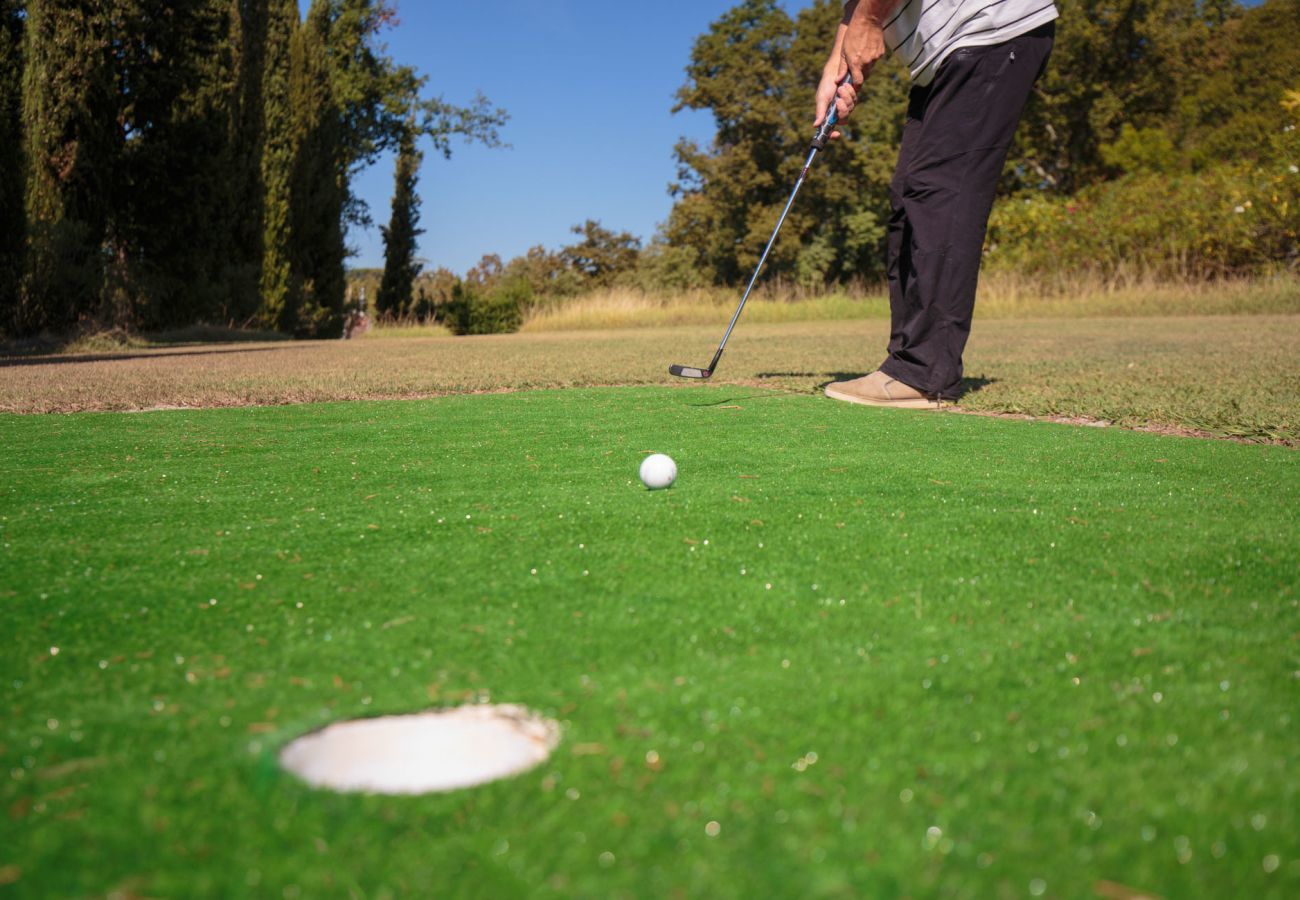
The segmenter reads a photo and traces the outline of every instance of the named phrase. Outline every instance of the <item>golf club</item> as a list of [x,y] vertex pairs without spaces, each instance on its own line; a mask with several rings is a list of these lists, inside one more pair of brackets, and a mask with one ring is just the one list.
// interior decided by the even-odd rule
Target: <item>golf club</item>
[[[669,368],[670,374],[679,377],[701,379],[708,379],[714,373],[730,336],[761,273],[763,266],[790,211],[801,187],[818,152],[825,148],[838,118],[836,104],[832,99],[826,118],[813,138],[809,155],[787,203],[764,250],[753,275],[707,369],[673,364]],[[840,86],[851,82],[851,74],[847,73],[840,82]]]

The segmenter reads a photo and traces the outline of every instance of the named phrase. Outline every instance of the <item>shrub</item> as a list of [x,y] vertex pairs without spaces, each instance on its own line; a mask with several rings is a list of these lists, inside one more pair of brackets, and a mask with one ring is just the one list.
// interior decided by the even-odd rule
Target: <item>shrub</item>
[[1052,277],[1068,273],[1094,275],[1111,282],[1133,278],[1215,278],[1264,274],[1281,266],[1296,266],[1300,221],[1300,177],[1293,162],[1285,155],[1271,163],[1249,167],[1226,165],[1198,173],[1173,176],[1140,172],[1084,189],[1072,198],[1027,197],[1002,202],[991,217],[985,253],[989,271],[1012,270],[1024,274]]
[[533,300],[533,292],[528,280],[521,278],[504,278],[487,289],[470,282],[460,282],[453,287],[451,300],[439,310],[439,321],[457,335],[477,335],[511,333],[517,331],[522,323],[525,310]]
[[532,288],[527,280],[507,277],[498,283],[470,307],[469,334],[494,334],[511,333],[517,331],[522,323],[524,310],[533,298]]
[[469,333],[470,321],[470,309],[474,304],[479,291],[474,285],[458,280],[452,288],[449,300],[435,308],[435,320],[446,327],[455,335],[464,335]]
[[648,293],[669,293],[689,291],[706,287],[708,280],[701,270],[697,249],[684,245],[670,245],[658,237],[642,252],[635,268],[620,279],[624,286],[631,286]]

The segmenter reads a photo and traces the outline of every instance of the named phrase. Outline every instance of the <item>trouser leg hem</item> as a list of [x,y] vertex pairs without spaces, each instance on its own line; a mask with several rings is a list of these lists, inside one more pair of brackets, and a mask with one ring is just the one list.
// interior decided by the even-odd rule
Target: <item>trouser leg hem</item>
[[919,367],[910,366],[891,357],[881,364],[879,370],[895,380],[927,395],[932,395],[935,393],[924,385]]

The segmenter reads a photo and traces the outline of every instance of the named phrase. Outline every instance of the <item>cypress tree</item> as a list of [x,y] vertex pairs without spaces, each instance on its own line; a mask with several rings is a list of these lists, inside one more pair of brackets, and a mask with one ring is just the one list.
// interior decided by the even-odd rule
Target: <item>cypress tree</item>
[[229,0],[230,45],[236,52],[233,76],[235,94],[231,119],[231,162],[227,189],[237,212],[233,225],[231,258],[227,261],[225,276],[229,296],[226,318],[241,324],[255,317],[260,309],[260,288],[263,257],[263,230],[265,193],[262,180],[263,132],[263,85],[268,18],[268,0]]
[[302,293],[297,329],[302,335],[335,336],[340,332],[346,287],[344,265],[346,253],[343,229],[346,171],[342,165],[342,116],[335,96],[331,54],[332,4],[326,0],[314,0],[293,42],[291,95],[294,114],[295,157],[291,191],[291,266]]
[[231,123],[235,101],[234,52],[228,40],[230,11],[226,0],[174,0],[166,16],[156,15],[149,2],[118,2],[116,61],[124,135],[108,235],[115,251],[110,283],[117,309],[127,311],[130,323],[147,330],[221,318],[228,301],[224,272],[234,251],[233,231],[239,211],[231,191]]
[[418,228],[420,202],[416,190],[418,171],[423,157],[416,145],[413,121],[400,143],[395,172],[395,186],[389,226],[381,228],[385,251],[385,264],[381,283],[375,299],[377,313],[391,315],[400,314],[411,306],[415,281],[423,267],[416,260],[416,238],[425,231]]
[[18,319],[19,330],[66,330],[79,320],[99,314],[103,285],[102,251],[111,200],[109,186],[114,167],[118,135],[117,92],[112,64],[108,15],[100,4],[88,5],[65,0],[32,0],[27,6],[23,100],[25,195],[28,243]]
[[292,203],[291,189],[295,159],[295,121],[291,93],[291,51],[294,34],[299,26],[296,0],[270,0],[268,5],[262,81],[262,123],[260,176],[262,191],[262,238],[260,283],[261,301],[259,317],[266,326],[283,331],[293,331],[297,324],[300,292],[293,275],[291,259]]
[[25,3],[17,0],[3,0],[0,4],[0,330],[10,326],[17,312],[19,280],[21,275],[22,251],[25,240],[24,192],[21,125],[24,12]]

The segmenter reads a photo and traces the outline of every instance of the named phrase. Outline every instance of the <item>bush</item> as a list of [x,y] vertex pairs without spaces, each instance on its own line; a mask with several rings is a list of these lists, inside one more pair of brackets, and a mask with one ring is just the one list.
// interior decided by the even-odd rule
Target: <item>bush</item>
[[678,293],[703,288],[709,283],[701,268],[696,248],[682,245],[670,245],[657,238],[641,254],[636,267],[620,279],[625,285],[635,287],[646,293]]
[[469,319],[470,309],[474,302],[477,292],[474,286],[458,280],[452,288],[449,300],[435,308],[435,320],[446,327],[455,335],[463,335],[469,333]]
[[1035,197],[1010,199],[997,206],[990,221],[985,254],[989,271],[1011,270],[1030,275],[1089,274],[1111,281],[1135,277],[1204,279],[1265,274],[1281,266],[1297,266],[1297,234],[1300,230],[1300,175],[1284,153],[1279,160],[1258,166],[1222,166],[1199,173],[1174,176],[1140,172],[1085,189],[1070,199]]
[[524,311],[533,299],[532,289],[527,279],[506,277],[487,290],[470,282],[460,282],[453,287],[451,300],[439,310],[439,321],[457,335],[477,335],[511,333],[517,331],[522,324]]

